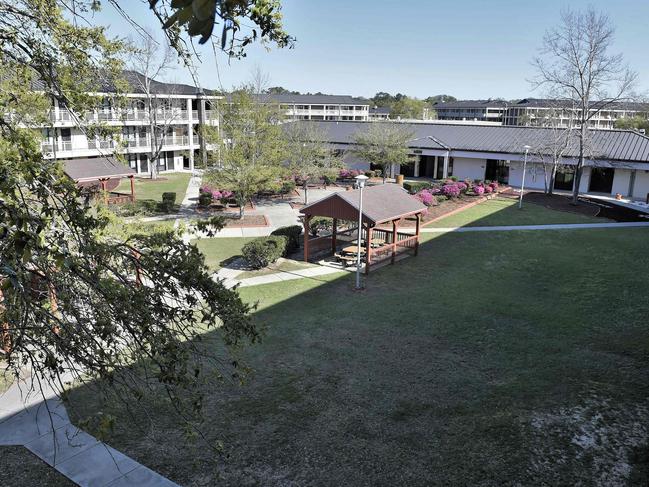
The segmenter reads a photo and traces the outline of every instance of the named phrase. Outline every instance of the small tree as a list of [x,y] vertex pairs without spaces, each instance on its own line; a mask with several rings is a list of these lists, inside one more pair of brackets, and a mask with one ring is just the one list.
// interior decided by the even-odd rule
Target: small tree
[[218,131],[208,129],[204,131],[206,138],[210,143],[222,145],[219,162],[213,160],[208,161],[209,167],[204,177],[208,183],[234,192],[240,211],[239,217],[243,219],[245,205],[254,194],[265,188],[269,181],[276,179],[281,171],[281,165],[286,157],[286,146],[285,139],[280,123],[283,117],[278,107],[270,103],[265,103],[254,94],[254,89],[250,87],[243,87],[232,94],[231,99],[224,108],[222,129],[224,140],[220,141]]
[[356,146],[352,151],[358,157],[382,169],[383,180],[384,184],[387,176],[393,177],[393,169],[395,165],[407,165],[413,163],[414,159],[410,154],[408,143],[415,136],[407,127],[398,123],[388,122],[376,122],[366,125],[352,136]]
[[332,178],[343,165],[341,158],[335,156],[333,149],[327,141],[324,132],[315,124],[301,121],[297,121],[286,125],[285,133],[287,144],[287,169],[292,175],[297,177],[303,186],[304,194],[304,204],[308,204],[308,182],[314,179],[328,176]]
[[581,178],[583,171],[589,138],[588,123],[601,111],[614,103],[628,98],[636,79],[636,74],[625,65],[621,54],[610,54],[609,50],[613,42],[614,29],[607,15],[597,13],[593,8],[583,12],[566,11],[562,13],[561,22],[558,26],[546,32],[540,57],[536,58],[533,63],[539,73],[533,83],[534,87],[547,87],[553,97],[574,102],[576,114],[575,122],[578,127],[579,153],[573,192],[573,204],[577,203]]
[[148,32],[133,49],[130,64],[132,70],[129,74],[129,81],[131,85],[142,93],[145,112],[144,120],[147,124],[149,133],[149,172],[152,180],[158,177],[158,161],[162,152],[166,137],[169,133],[170,128],[180,119],[180,107],[174,107],[170,105],[172,99],[168,96],[174,93],[159,94],[155,89],[156,80],[166,74],[176,63],[176,57],[175,52],[168,44],[162,45],[156,41],[153,32]]
[[[546,194],[553,195],[554,186],[557,172],[562,165],[562,161],[564,156],[571,146],[574,141],[574,124],[572,118],[570,118],[574,111],[563,108],[559,108],[550,112],[543,120],[540,125],[546,128],[544,132],[544,137],[536,144],[532,145],[531,153],[536,155],[542,164],[544,175],[544,190]],[[561,119],[565,115],[569,116],[568,123],[564,125]]]

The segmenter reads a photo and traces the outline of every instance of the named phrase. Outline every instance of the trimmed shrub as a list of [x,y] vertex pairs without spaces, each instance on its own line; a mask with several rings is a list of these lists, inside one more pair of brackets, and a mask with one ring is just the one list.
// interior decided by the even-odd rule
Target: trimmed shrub
[[414,194],[418,193],[423,190],[428,189],[432,187],[432,183],[425,181],[416,181],[412,182],[406,181],[403,184],[404,189],[406,189],[409,193]]
[[436,202],[436,201],[433,195],[427,190],[422,190],[415,195],[415,197],[421,201],[424,205],[428,206],[432,206],[434,201]]
[[459,197],[460,193],[460,189],[457,184],[447,184],[442,187],[442,193],[443,195],[448,197],[449,198],[455,198]]
[[485,192],[485,188],[482,186],[474,186],[473,189],[474,194],[478,196],[482,196]]
[[449,178],[452,182],[456,182],[458,181],[458,177],[456,176],[450,176]]
[[200,192],[199,195],[198,199],[198,203],[199,207],[203,207],[203,208],[207,207],[212,204],[213,198],[213,194],[210,192]]
[[278,228],[271,233],[271,235],[283,236],[287,238],[286,246],[284,255],[290,254],[294,252],[299,248],[300,244],[300,240],[302,232],[302,227],[299,225],[292,225]]
[[335,181],[335,179],[333,176],[329,175],[323,175],[322,178],[323,184],[326,186],[332,185]]
[[254,269],[260,269],[266,267],[270,264],[275,262],[286,252],[287,240],[285,236],[274,235],[266,237],[259,237],[245,244],[242,249],[242,254],[247,264]]
[[310,220],[309,225],[310,233],[312,237],[317,237],[321,230],[333,230],[333,219],[328,217],[315,217]]
[[282,181],[280,190],[281,194],[288,194],[292,193],[295,189],[296,188],[296,184],[294,180],[286,180]]
[[374,170],[375,176],[376,177],[382,177],[383,172],[382,171],[381,169],[376,169]]
[[165,192],[163,193],[162,194],[162,204],[164,208],[172,209],[174,205],[175,205],[177,196],[175,192]]
[[436,195],[435,198],[438,204],[448,200],[448,197],[444,195]]

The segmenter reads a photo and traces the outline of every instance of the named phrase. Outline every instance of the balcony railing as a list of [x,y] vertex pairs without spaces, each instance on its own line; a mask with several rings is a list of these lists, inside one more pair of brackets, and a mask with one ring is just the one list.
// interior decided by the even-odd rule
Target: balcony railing
[[163,145],[165,146],[188,145],[189,145],[189,137],[187,136],[168,136],[163,138]]

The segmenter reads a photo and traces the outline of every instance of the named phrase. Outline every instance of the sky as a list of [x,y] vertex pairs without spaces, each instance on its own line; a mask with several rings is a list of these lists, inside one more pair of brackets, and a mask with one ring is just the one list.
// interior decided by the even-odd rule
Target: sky
[[[405,94],[421,98],[441,94],[467,99],[543,97],[542,92],[532,90],[529,81],[535,75],[531,62],[541,45],[544,32],[559,20],[562,8],[585,9],[590,5],[608,14],[617,30],[612,52],[621,52],[629,64],[639,75],[638,91],[649,91],[649,65],[647,58],[649,3],[644,0],[546,0],[542,2],[522,0],[283,0],[285,30],[298,39],[294,49],[266,49],[258,44],[248,49],[246,59],[230,61],[222,52],[216,58],[211,48],[199,48],[198,77],[203,88],[230,89],[249,80],[253,71],[258,68],[269,76],[269,86],[282,86],[290,90],[370,97],[380,91]],[[108,32],[115,36],[134,36],[133,30],[107,3],[103,11],[96,15],[96,23],[108,26]],[[121,3],[125,10],[140,23],[153,29],[160,29],[143,0],[128,0]],[[193,84],[191,76],[185,68],[179,68],[167,74],[167,80]]]

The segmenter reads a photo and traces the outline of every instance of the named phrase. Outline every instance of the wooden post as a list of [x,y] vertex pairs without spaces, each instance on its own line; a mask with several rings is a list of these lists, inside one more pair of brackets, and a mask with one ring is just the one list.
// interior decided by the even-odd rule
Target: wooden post
[[416,214],[416,235],[415,250],[414,255],[417,256],[418,254],[419,243],[420,235],[420,214]]
[[135,202],[136,199],[134,181],[134,177],[132,174],[130,177],[129,175],[130,182],[131,198],[131,202]]
[[392,250],[391,263],[394,264],[395,262],[396,251],[397,245],[397,222],[395,219],[392,223],[393,227],[392,234]]
[[332,235],[332,253],[334,253],[335,255],[337,244],[337,218],[333,218]]
[[[373,228],[368,225],[366,235],[366,263],[365,274],[369,274],[371,259],[371,244]],[[360,238],[359,241],[359,245],[358,249],[360,252]]]
[[304,261],[308,263],[309,253],[309,223],[311,216],[309,215],[305,215],[303,220],[304,230]]

